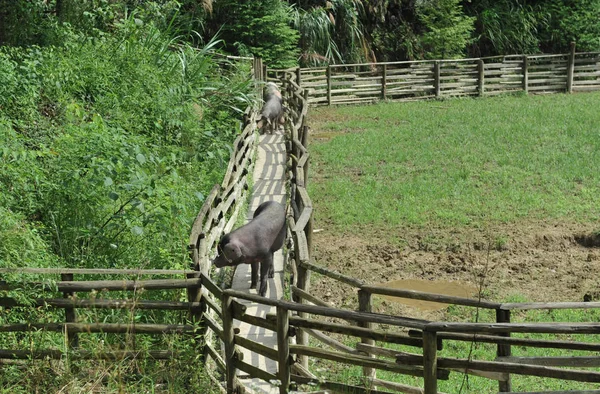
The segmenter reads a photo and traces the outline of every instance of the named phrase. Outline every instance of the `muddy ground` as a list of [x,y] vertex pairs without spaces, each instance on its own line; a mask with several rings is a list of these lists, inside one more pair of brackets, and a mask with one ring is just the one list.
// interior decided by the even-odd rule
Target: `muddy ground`
[[[313,253],[317,264],[372,284],[377,284],[402,279],[455,282],[476,297],[480,288],[485,299],[500,301],[538,302],[600,300],[600,249],[594,233],[597,227],[577,223],[533,222],[505,225],[484,231],[476,230],[418,230],[407,228],[382,229],[366,227],[343,233],[332,231],[317,220],[313,240]],[[340,285],[317,274],[311,284],[311,293],[339,307],[356,307],[356,291],[345,285]],[[380,298],[375,303],[376,312],[435,318],[443,311],[432,308],[419,308]],[[395,232],[398,237],[389,237],[390,232]]]

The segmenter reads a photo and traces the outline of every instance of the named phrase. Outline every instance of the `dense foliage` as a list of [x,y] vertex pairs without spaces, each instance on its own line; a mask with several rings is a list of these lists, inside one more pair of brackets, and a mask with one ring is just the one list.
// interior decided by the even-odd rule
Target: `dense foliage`
[[0,134],[3,142],[0,152],[0,204],[6,224],[0,231],[15,232],[15,223],[31,232],[29,244],[38,249],[39,256],[50,255],[56,258],[34,261],[0,255],[3,264],[34,266],[57,260],[63,265],[81,267],[185,267],[185,241],[190,225],[208,189],[222,177],[223,164],[227,162],[231,143],[238,128],[239,113],[250,101],[247,65],[230,65],[225,70],[207,53],[214,43],[197,50],[177,42],[150,23],[131,17],[114,25],[112,34],[92,37],[66,29],[61,30],[60,46],[4,48],[0,52]]
[[14,45],[54,43],[58,38],[55,33],[56,24],[65,22],[77,29],[88,33],[112,30],[114,21],[134,12],[145,18],[150,18],[161,28],[169,26],[196,44],[216,35],[223,39],[224,48],[234,54],[261,56],[270,67],[373,61],[406,60],[522,53],[555,53],[568,51],[571,42],[576,42],[579,51],[600,51],[600,0],[497,0],[271,0],[267,1],[157,0],[0,0],[0,42]]

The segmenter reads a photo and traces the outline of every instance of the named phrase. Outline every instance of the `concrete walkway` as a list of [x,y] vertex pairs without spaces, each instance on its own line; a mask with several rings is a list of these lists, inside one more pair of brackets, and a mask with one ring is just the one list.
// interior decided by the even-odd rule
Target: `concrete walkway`
[[[261,203],[271,200],[279,202],[285,206],[287,197],[285,187],[285,176],[286,154],[284,134],[282,129],[276,133],[261,135],[253,175],[254,185],[248,213],[247,220],[251,219],[256,209]],[[234,326],[240,329],[240,335],[274,349],[277,345],[276,332],[234,320]],[[280,299],[283,295],[284,268],[282,251],[280,250],[274,255],[274,262],[275,278],[269,279],[267,297],[274,299]],[[277,375],[277,362],[242,348],[243,354],[243,361],[273,374]],[[242,264],[236,268],[232,284],[232,288],[239,291],[255,294],[257,293],[255,289],[250,290],[250,265]],[[244,372],[238,371],[239,378],[245,386],[258,394],[264,394],[279,393],[279,388],[259,379],[249,379]],[[247,308],[246,314],[265,318],[268,313],[276,313],[275,307],[260,305],[247,301],[243,301]]]

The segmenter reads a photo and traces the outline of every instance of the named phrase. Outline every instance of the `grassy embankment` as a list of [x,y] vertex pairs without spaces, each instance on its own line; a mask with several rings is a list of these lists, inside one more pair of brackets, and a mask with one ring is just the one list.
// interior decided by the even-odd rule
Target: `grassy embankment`
[[[388,103],[359,107],[320,108],[311,110],[312,125],[310,194],[316,207],[316,225],[358,234],[366,228],[378,228],[377,235],[388,234],[395,236],[395,230],[402,227],[447,229],[466,228],[487,228],[499,223],[518,225],[521,220],[564,220],[591,223],[597,223],[600,204],[600,114],[597,109],[600,102],[600,93],[588,94],[446,100],[441,102]],[[513,321],[556,321],[589,322],[598,321],[599,313],[592,310],[515,313]],[[496,382],[471,376],[467,382],[460,373],[452,373],[450,381],[440,382],[439,389],[445,392],[497,392]],[[494,360],[495,346],[449,342],[439,356]],[[513,390],[547,390],[592,388],[596,386],[548,379],[524,378],[513,375]],[[565,355],[565,352],[513,347],[513,355],[544,356]],[[447,313],[448,320],[475,321],[474,312],[451,306]],[[334,368],[342,382],[360,378],[361,368]],[[380,372],[382,378],[422,386],[422,380]],[[494,321],[485,311],[480,311],[479,321]],[[598,341],[594,336],[562,339]],[[509,301],[527,301],[518,297]]]

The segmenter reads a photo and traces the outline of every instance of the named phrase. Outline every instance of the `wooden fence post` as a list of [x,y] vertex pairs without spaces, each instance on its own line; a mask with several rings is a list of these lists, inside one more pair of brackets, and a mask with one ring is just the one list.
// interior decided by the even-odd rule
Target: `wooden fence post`
[[434,65],[434,78],[435,98],[439,98],[441,94],[440,73],[440,62],[435,60]]
[[[304,265],[297,263],[298,276],[297,285],[298,288],[306,292],[310,291],[309,290],[310,284],[310,275],[311,271],[307,269]],[[309,337],[307,333],[303,330],[298,330],[296,336],[296,340],[298,345],[308,345]],[[308,371],[308,356],[304,355],[297,355],[297,362]],[[303,312],[299,312],[298,316],[305,319],[309,317],[307,313]],[[299,298],[296,302],[303,303],[303,299]],[[299,261],[298,256],[296,256],[298,263]]]
[[300,88],[301,86],[301,69],[299,66],[296,70],[296,83]]
[[423,330],[423,345],[424,389],[424,394],[437,394],[437,333]]
[[267,82],[268,80],[268,69],[266,64],[263,64],[263,72],[262,77],[264,82]]
[[[371,293],[367,291],[360,289],[358,293],[359,311],[368,313],[372,312],[372,306]],[[368,367],[363,367],[363,374],[367,381],[371,381],[376,378],[376,369]],[[373,346],[375,345],[375,341],[373,339],[365,338],[361,338],[361,343]],[[369,322],[359,322],[359,326],[364,328],[373,329],[374,324]],[[375,358],[374,354],[369,357]]]
[[330,107],[331,103],[331,93],[332,88],[331,73],[331,65],[328,65],[326,70],[327,84],[327,103]]
[[234,394],[236,391],[235,383],[236,383],[235,347],[234,338],[233,315],[232,306],[233,298],[225,293],[222,296],[222,309],[223,331],[223,339],[225,350],[226,378],[226,389],[228,394]]
[[277,306],[277,340],[278,366],[279,364],[278,376],[281,383],[279,390],[280,394],[288,394],[291,378],[291,368],[289,348],[289,312],[287,308],[281,306]]
[[528,61],[528,56],[524,55],[522,60],[523,64],[522,63],[523,81],[523,89],[526,95],[527,93],[528,95],[528,70],[529,66]]
[[[510,323],[510,310],[496,309],[496,319],[497,323]],[[497,356],[502,357],[511,356],[511,344],[497,344]],[[503,381],[501,379],[499,382],[499,392],[511,392],[512,390],[511,379],[510,374],[507,374],[507,379]],[[505,334],[500,334],[501,336],[505,336],[510,337],[510,332]]]
[[479,58],[478,63],[478,92],[479,96],[483,96],[484,94],[485,85],[485,81],[484,79],[485,75],[484,60]]
[[576,46],[575,42],[571,42],[570,45],[570,53],[568,62],[567,73],[567,85],[566,87],[567,93],[572,93],[573,87],[574,66],[575,60],[575,50]]
[[387,94],[387,64],[384,63],[382,67],[382,99],[385,100],[386,100]]
[[[71,307],[65,307],[65,321],[68,323],[74,323],[77,321],[75,308]],[[78,347],[78,335],[75,333],[69,333],[67,328],[65,332],[67,339],[68,344],[71,349]],[[60,275],[62,281],[73,281],[74,277],[73,273],[64,273]],[[66,299],[73,298],[75,293],[73,292],[64,292],[63,295]]]

